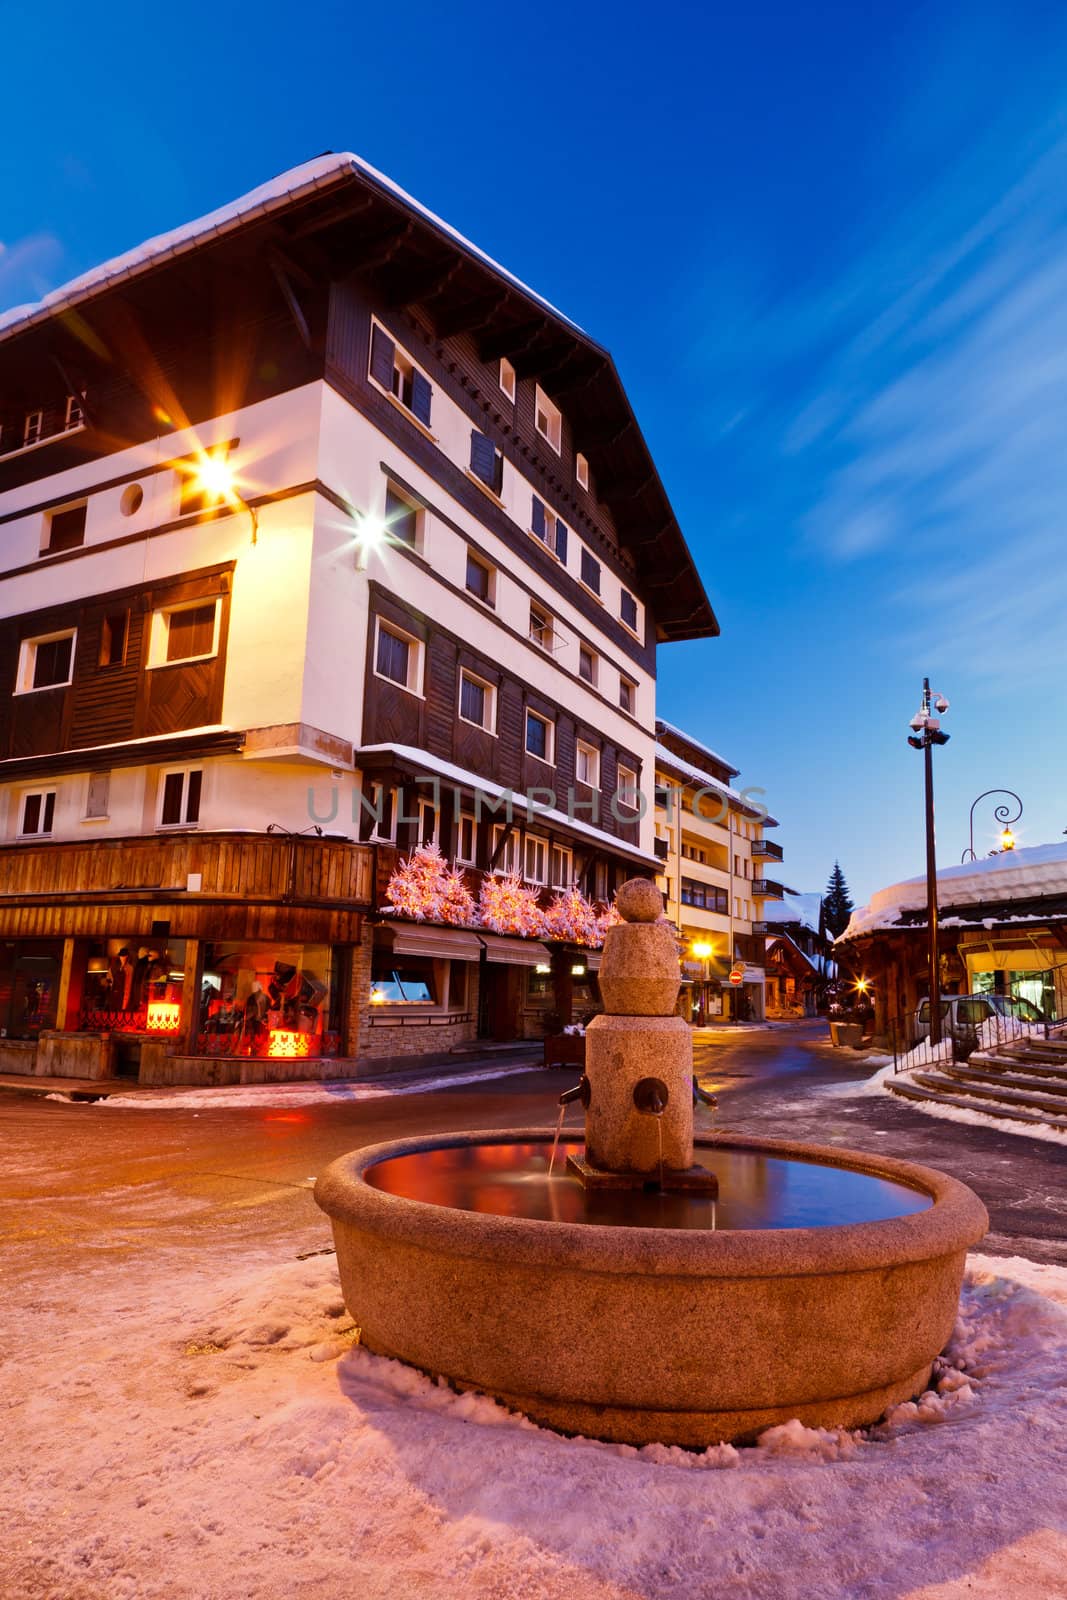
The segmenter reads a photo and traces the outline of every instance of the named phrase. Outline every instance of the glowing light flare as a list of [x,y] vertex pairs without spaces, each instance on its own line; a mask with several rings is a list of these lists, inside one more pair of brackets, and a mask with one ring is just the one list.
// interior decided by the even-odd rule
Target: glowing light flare
[[234,472],[224,455],[205,454],[197,459],[194,474],[196,488],[207,497],[219,501],[224,500],[232,504],[239,503]]
[[290,1030],[272,1029],[269,1034],[268,1045],[268,1055],[272,1058],[304,1058],[310,1055],[311,1036]]
[[714,946],[710,943],[706,941],[697,941],[692,944],[691,949],[692,955],[699,960],[706,960],[711,958],[714,952]]
[[855,981],[854,987],[859,994],[865,994],[869,991],[870,985],[869,981],[865,978],[860,978]]
[[1005,827],[1002,832],[1000,838],[1000,847],[1002,851],[1007,852],[1014,850],[1016,843],[1015,837],[1010,827]]
[[148,1003],[146,1011],[146,1027],[148,1031],[172,1033],[178,1031],[180,1024],[180,1003],[153,1001]]

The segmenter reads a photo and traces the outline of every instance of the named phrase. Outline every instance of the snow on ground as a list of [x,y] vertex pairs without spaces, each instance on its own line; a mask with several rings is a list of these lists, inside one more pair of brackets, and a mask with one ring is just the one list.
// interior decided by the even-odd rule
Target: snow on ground
[[[904,1102],[911,1109],[930,1116],[1048,1142],[1067,1144],[1067,1131],[1042,1122],[1015,1121],[986,1114],[959,1104],[909,1099]],[[873,1094],[891,1093],[890,1082],[915,1083],[914,1073],[905,1066],[918,1056],[918,1061],[913,1063],[918,1071],[927,1066],[935,1059],[924,1044],[900,1059],[900,1069],[896,1071],[893,1057],[873,1055],[866,1058],[866,1064],[876,1069],[870,1077],[858,1085],[853,1083],[826,1086],[816,1091],[822,1097],[840,1099]],[[943,1040],[937,1060],[951,1060],[951,1044]]]
[[295,1244],[243,1247],[204,1234],[202,1255],[168,1246],[138,1257],[87,1255],[60,1291],[41,1274],[15,1302],[6,1296],[0,1590],[8,1600],[454,1600],[598,1600],[829,1597],[1032,1600],[1067,1594],[1067,1268],[972,1256],[956,1334],[933,1389],[867,1434],[811,1430],[795,1422],[765,1433],[758,1448],[694,1453],[654,1446],[642,1450],[560,1438],[477,1396],[463,1396],[359,1348],[339,1293],[333,1255],[294,1259]]
[[[108,1095],[89,1105],[147,1109],[176,1108],[187,1110],[351,1102],[439,1090],[530,1071],[535,1064],[528,1061],[520,1065],[495,1066],[465,1073],[455,1073],[412,1080],[363,1082],[356,1080],[250,1085],[181,1090],[139,1090],[128,1095]],[[45,1097],[51,1100],[68,1100],[68,1096],[56,1092]]]

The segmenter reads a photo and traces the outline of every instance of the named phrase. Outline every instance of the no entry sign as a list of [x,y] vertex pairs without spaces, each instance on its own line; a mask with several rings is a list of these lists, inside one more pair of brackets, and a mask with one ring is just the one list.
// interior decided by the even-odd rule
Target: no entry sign
[[729,980],[732,985],[739,985],[743,983],[744,979],[744,969],[736,965],[731,971],[729,975]]

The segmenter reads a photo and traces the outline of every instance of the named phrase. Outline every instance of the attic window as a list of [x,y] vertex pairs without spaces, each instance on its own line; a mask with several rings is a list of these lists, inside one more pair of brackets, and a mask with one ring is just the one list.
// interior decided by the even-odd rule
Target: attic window
[[503,393],[510,401],[514,402],[516,397],[516,373],[513,364],[505,358],[501,358],[499,365],[499,385]]
[[588,490],[589,486],[589,468],[587,458],[579,452],[576,457],[575,469],[577,481],[580,487]]
[[548,443],[557,455],[561,453],[562,431],[562,419],[560,410],[548,398],[538,384],[535,394],[535,425],[538,432]]

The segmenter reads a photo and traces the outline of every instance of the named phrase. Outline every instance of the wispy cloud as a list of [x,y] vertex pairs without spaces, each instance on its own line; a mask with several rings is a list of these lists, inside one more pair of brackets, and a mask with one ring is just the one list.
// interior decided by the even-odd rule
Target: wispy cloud
[[64,253],[62,242],[52,233],[42,232],[13,241],[0,241],[0,312],[23,303],[36,301],[55,284]]

